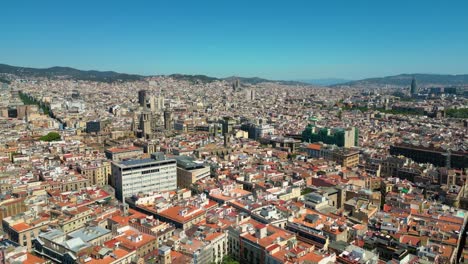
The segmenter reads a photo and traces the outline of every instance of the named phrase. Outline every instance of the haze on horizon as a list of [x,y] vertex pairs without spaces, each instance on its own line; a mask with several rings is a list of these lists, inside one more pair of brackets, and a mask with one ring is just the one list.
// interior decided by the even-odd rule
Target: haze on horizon
[[334,0],[330,1],[254,1],[241,0],[234,3],[225,1],[142,1],[137,4],[121,1],[104,2],[87,0],[72,3],[60,1],[10,1],[3,3],[0,24],[2,35],[0,43],[0,63],[28,67],[67,66],[87,70],[107,70],[148,75],[180,73],[189,74],[203,74],[216,77],[239,76],[255,76],[271,79],[298,80],[330,78],[358,79],[404,73],[425,73],[458,74],[468,73],[468,17],[466,13],[468,2],[460,0],[447,2],[439,1],[407,1],[399,0],[386,2],[365,0],[359,1]]

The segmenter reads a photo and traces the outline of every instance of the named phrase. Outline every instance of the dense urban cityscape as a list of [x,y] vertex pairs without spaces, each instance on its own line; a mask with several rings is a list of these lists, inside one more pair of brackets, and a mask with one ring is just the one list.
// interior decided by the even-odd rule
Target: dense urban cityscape
[[63,78],[23,77],[7,74],[1,87],[0,150],[0,169],[2,238],[1,243],[3,263],[364,263],[455,263],[468,258],[466,239],[468,211],[467,167],[468,163],[467,118],[448,117],[448,111],[464,112],[468,104],[467,87],[421,87],[414,77],[404,87],[317,87],[300,84],[287,85],[276,82],[244,83],[238,79],[206,81],[160,76],[133,81],[103,82]]
[[330,0],[324,1],[302,0],[279,1],[271,0],[169,0],[112,1],[17,0],[0,2],[0,264],[457,264],[468,263],[468,47],[468,0],[406,0]]

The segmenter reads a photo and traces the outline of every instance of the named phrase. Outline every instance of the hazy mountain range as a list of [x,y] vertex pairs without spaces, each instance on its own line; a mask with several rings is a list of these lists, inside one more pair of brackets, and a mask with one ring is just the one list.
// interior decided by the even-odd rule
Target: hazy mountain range
[[[289,85],[308,85],[338,87],[382,86],[388,85],[397,86],[409,86],[413,77],[415,77],[419,85],[427,86],[432,85],[449,86],[468,85],[468,74],[460,75],[426,74],[402,74],[393,76],[373,78],[352,81],[336,78],[314,79],[305,79],[293,81],[283,80],[270,80],[257,77],[234,77],[218,78],[202,75],[173,74],[169,76],[175,79],[184,80],[195,82],[210,82],[218,80],[234,81],[235,79],[239,79],[241,83],[257,84],[264,82],[272,82]],[[8,82],[10,74],[21,78],[34,77],[60,78],[67,79],[83,80],[107,82],[119,82],[141,80],[149,76],[120,73],[112,71],[80,70],[68,67],[34,68],[12,66],[4,64],[0,64],[0,82]]]
[[[5,64],[0,64],[0,74],[12,74],[21,78],[34,77],[60,78],[67,79],[83,80],[107,82],[144,80],[145,77],[150,77],[141,75],[120,73],[112,71],[80,70],[69,67],[34,68],[13,66]],[[237,77],[217,78],[204,75],[172,74],[167,76],[175,79],[196,82],[210,82],[220,80],[234,81],[235,79],[239,79],[241,83],[257,84],[264,82],[273,82],[288,85],[309,85],[308,83],[296,81],[270,80],[257,77]],[[0,76],[0,80],[9,81],[6,76]]]
[[347,79],[335,78],[323,78],[319,79],[302,79],[297,81],[299,81],[316,85],[323,86],[327,86],[345,83],[351,82],[352,80]]
[[398,86],[407,86],[409,87],[414,76],[419,86],[451,86],[468,85],[468,74],[457,75],[437,74],[420,74],[416,73],[414,74],[403,74],[392,76],[374,78],[370,78],[342,83],[333,85],[335,87],[339,87],[348,86],[352,87],[367,86],[383,86],[387,85]]
[[19,77],[25,78],[26,77],[37,77],[60,78],[66,78],[80,80],[100,81],[105,82],[112,82],[120,80],[125,81],[129,81],[142,79],[143,77],[139,75],[127,74],[119,73],[112,71],[100,71],[90,70],[88,71],[80,70],[68,67],[35,68],[33,68],[12,66],[4,64],[0,64],[0,73],[9,74],[13,74]]

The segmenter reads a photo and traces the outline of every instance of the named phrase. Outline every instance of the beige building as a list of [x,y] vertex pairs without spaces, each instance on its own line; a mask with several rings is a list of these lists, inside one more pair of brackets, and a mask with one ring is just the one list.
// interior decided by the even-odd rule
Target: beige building
[[140,157],[143,155],[143,149],[139,147],[131,146],[132,147],[116,148],[112,148],[105,150],[105,154],[107,158],[113,161],[120,161],[128,159],[132,159]]
[[156,237],[139,231],[128,226],[125,226],[118,229],[114,233],[114,239],[120,243],[120,247],[126,250],[132,251],[132,250],[136,251],[136,257],[142,258],[147,255],[155,251],[158,246],[158,242]]
[[346,128],[344,131],[344,147],[346,148],[350,148],[358,145],[355,143],[357,131],[355,127],[349,127],[351,128]]
[[291,199],[298,198],[300,195],[301,197],[301,192],[300,187],[290,187],[285,191],[287,192],[279,195],[278,194],[278,199],[286,201],[289,200],[293,200]]
[[80,177],[75,177],[77,178],[72,178],[67,181],[62,183],[62,187],[61,190],[65,192],[68,191],[76,191],[90,186],[90,181],[87,179]]
[[9,216],[14,216],[26,211],[27,209],[24,203],[24,199],[22,198],[12,198],[0,202],[0,221]]
[[34,239],[37,238],[41,230],[46,230],[49,226],[50,220],[47,218],[38,218],[31,215],[28,216],[17,215],[13,216],[7,217],[2,221],[3,231],[8,235],[9,239],[17,243],[21,246],[27,247],[28,251],[31,251],[32,249]]
[[176,158],[177,164],[177,186],[180,188],[190,188],[191,185],[197,181],[210,176],[211,171],[209,167],[204,166],[203,163],[195,161],[191,158],[186,156],[180,156]]
[[100,187],[107,185],[108,181],[108,178],[111,173],[111,163],[108,161],[103,161],[102,163],[96,164],[92,164],[79,167],[78,171],[86,177],[91,183],[92,185],[96,185]]
[[339,164],[344,167],[354,167],[358,165],[359,163],[359,151],[353,151],[345,149],[341,149],[343,150],[335,150],[332,155],[333,157],[332,159]]
[[209,241],[210,245],[211,243],[212,254],[213,258],[211,262],[218,263],[222,262],[223,257],[227,255],[228,254],[227,250],[227,244],[228,238],[227,231],[223,231],[225,232],[219,232],[213,233],[205,237],[205,241]]
[[79,207],[71,210],[67,210],[62,213],[64,214],[59,217],[59,219],[58,224],[62,231],[66,233],[68,233],[76,230],[85,226],[92,218],[93,211],[89,208],[85,207]]

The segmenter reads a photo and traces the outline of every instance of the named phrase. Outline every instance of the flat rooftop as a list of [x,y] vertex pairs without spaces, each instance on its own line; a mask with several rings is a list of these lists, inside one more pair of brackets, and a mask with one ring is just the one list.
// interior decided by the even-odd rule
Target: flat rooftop
[[139,151],[143,152],[143,149],[138,147],[132,146],[130,147],[122,147],[120,148],[116,147],[107,149],[106,152],[115,153],[121,153],[126,152]]
[[137,159],[127,160],[114,163],[116,164],[120,167],[124,168],[133,167],[139,167],[141,166],[148,165],[163,164],[168,163],[166,164],[176,163],[176,161],[175,159],[171,159],[157,160],[150,158],[147,158],[143,159]]
[[199,162],[196,162],[193,158],[186,156],[177,156],[179,157],[175,157],[178,166],[183,168],[187,170],[195,169],[204,168],[204,167],[203,163]]
[[145,158],[147,159],[140,159],[128,160],[122,161],[117,164],[119,164],[123,166],[133,166],[147,164],[153,163],[158,161],[155,160],[150,158]]
[[87,227],[79,229],[69,234],[70,237],[75,238],[81,238],[84,242],[88,242],[105,235],[111,232],[110,230],[103,228],[99,226],[89,226],[91,227]]

